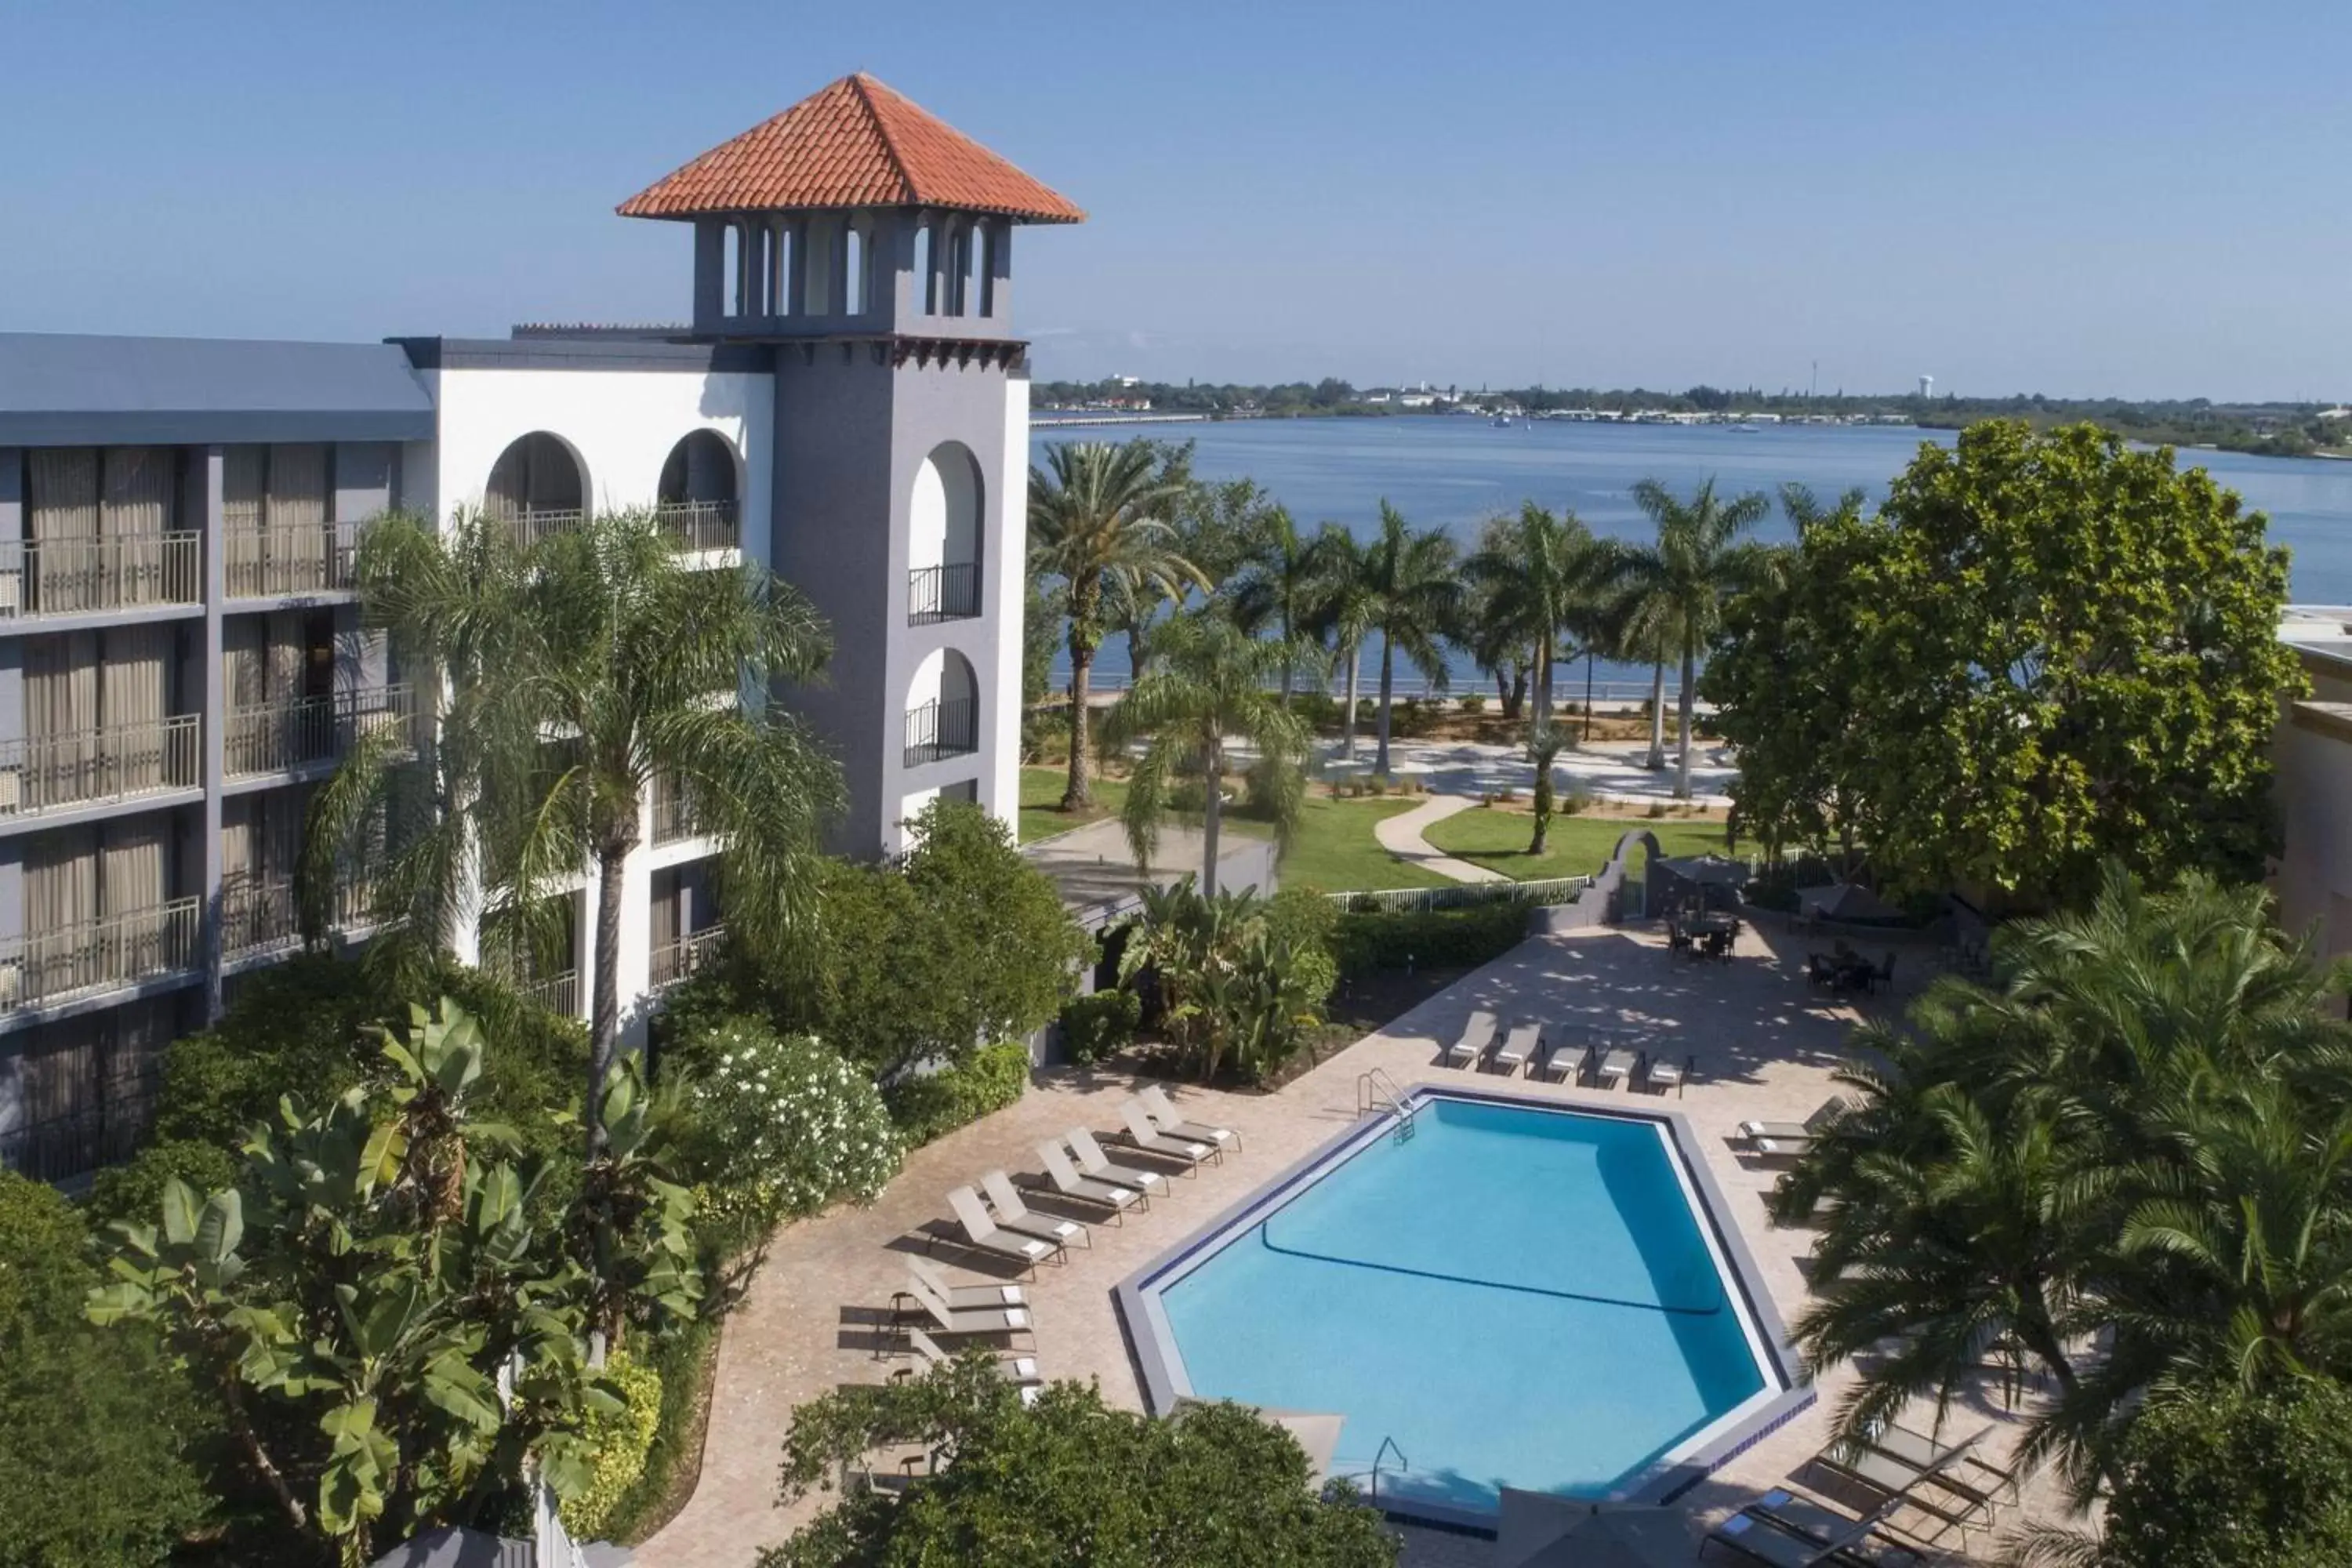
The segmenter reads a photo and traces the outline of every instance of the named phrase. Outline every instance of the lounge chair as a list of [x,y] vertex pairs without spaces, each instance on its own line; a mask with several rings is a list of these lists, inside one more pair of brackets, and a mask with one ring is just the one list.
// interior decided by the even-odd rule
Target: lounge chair
[[1546,1033],[1548,1049],[1538,1069],[1546,1078],[1557,1079],[1572,1079],[1580,1070],[1586,1051],[1583,1046],[1570,1044],[1570,1037],[1576,1031],[1569,1026],[1555,1026]]
[[1115,1163],[1108,1158],[1089,1130],[1079,1127],[1072,1129],[1064,1136],[1081,1172],[1097,1180],[1129,1188],[1147,1196],[1160,1190],[1165,1177],[1164,1173],[1145,1170]]
[[1935,1469],[1937,1484],[1964,1495],[1975,1495],[1990,1506],[2000,1491],[2016,1496],[2018,1479],[2013,1471],[2001,1468],[1980,1457],[1975,1447],[1991,1428],[1988,1427],[1958,1444],[1940,1444],[1931,1436],[1898,1424],[1891,1424],[1867,1439],[1868,1446],[1898,1460],[1924,1470]]
[[954,1310],[982,1308],[1024,1306],[1028,1304],[1024,1287],[1016,1283],[992,1282],[970,1286],[954,1284],[938,1264],[924,1257],[909,1255],[905,1258],[910,1276],[933,1291]]
[[1613,1088],[1630,1082],[1638,1062],[1637,1052],[1630,1047],[1615,1046],[1601,1053],[1592,1070],[1595,1082],[1598,1086]]
[[1807,1142],[1843,1109],[1843,1100],[1834,1097],[1821,1105],[1801,1122],[1780,1121],[1747,1121],[1740,1123],[1738,1129],[1740,1136],[1750,1142],[1766,1139],[1788,1142]]
[[982,1175],[982,1187],[997,1224],[1005,1230],[1066,1246],[1072,1240],[1083,1240],[1090,1248],[1092,1240],[1085,1226],[1076,1220],[1031,1211],[1004,1171],[992,1169]]
[[1708,1546],[1719,1545],[1770,1568],[1811,1568],[1833,1555],[1818,1542],[1760,1516],[1742,1511],[1730,1516],[1710,1531],[1702,1545],[1701,1555]]
[[[1816,1463],[1834,1474],[1925,1513],[1964,1532],[1992,1523],[1990,1500],[1946,1476],[1941,1468],[1911,1464],[1871,1447],[1833,1446],[1816,1456]],[[1949,1459],[1940,1462],[1948,1469]]]
[[1517,1071],[1528,1062],[1541,1041],[1541,1026],[1529,1023],[1513,1026],[1503,1040],[1496,1046],[1489,1059],[1491,1065],[1503,1070],[1507,1076]]
[[1663,1096],[1670,1088],[1680,1093],[1689,1074],[1689,1060],[1678,1065],[1669,1058],[1644,1052],[1639,1074],[1644,1085]]
[[996,1226],[971,1186],[951,1187],[947,1197],[963,1233],[961,1245],[988,1255],[1012,1259],[1032,1268],[1043,1258],[1062,1257],[1064,1249],[1062,1243],[1032,1236],[1015,1235]]
[[1768,1521],[1783,1531],[1814,1542],[1816,1551],[1832,1550],[1840,1563],[1868,1564],[1872,1568],[1908,1568],[1924,1561],[1920,1552],[1874,1533],[1874,1521],[1857,1519],[1782,1488],[1776,1488],[1747,1505],[1740,1512]]
[[[997,1361],[998,1375],[1017,1386],[1024,1405],[1033,1404],[1044,1384],[1034,1356],[1017,1355]],[[909,1352],[924,1363],[924,1370],[947,1364],[953,1359],[920,1329],[909,1327],[905,1333]],[[891,1373],[893,1382],[913,1375],[920,1369],[907,1366]]]
[[1190,1121],[1184,1118],[1158,1085],[1148,1085],[1138,1090],[1136,1097],[1154,1126],[1168,1136],[1211,1143],[1222,1149],[1229,1145],[1238,1152],[1242,1143],[1240,1134],[1234,1129]]
[[905,1295],[915,1302],[931,1321],[935,1331],[953,1335],[987,1334],[1029,1334],[1034,1342],[1034,1322],[1027,1306],[955,1309],[919,1279],[910,1279]]
[[1064,1198],[1101,1206],[1111,1219],[1119,1220],[1129,1204],[1147,1210],[1150,1199],[1142,1191],[1082,1174],[1072,1163],[1069,1153],[1059,1140],[1049,1140],[1035,1146],[1053,1190]]
[[1758,1160],[1771,1162],[1790,1162],[1802,1159],[1811,1149],[1811,1140],[1808,1138],[1792,1139],[1776,1138],[1754,1138],[1749,1141],[1749,1152]]
[[1120,1106],[1127,1141],[1139,1151],[1182,1163],[1188,1173],[1194,1173],[1202,1162],[1213,1159],[1221,1161],[1222,1156],[1216,1146],[1167,1136],[1155,1129],[1139,1103],[1131,1099]]
[[1459,1038],[1445,1049],[1444,1059],[1447,1067],[1474,1067],[1494,1039],[1497,1026],[1495,1015],[1482,1010],[1472,1013]]

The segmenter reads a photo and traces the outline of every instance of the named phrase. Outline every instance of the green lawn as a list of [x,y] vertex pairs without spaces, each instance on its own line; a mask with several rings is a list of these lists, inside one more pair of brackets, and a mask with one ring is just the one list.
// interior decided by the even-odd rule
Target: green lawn
[[1581,816],[1554,816],[1545,855],[1530,859],[1525,852],[1533,827],[1530,816],[1524,813],[1474,807],[1434,824],[1423,836],[1438,849],[1520,880],[1596,874],[1606,862],[1622,833],[1644,827],[1654,833],[1667,856],[1691,855],[1725,848],[1721,824],[1676,819],[1607,819]]
[[1124,780],[1096,778],[1091,785],[1096,806],[1091,814],[1066,814],[1057,809],[1067,782],[1066,766],[1024,766],[1021,771],[1021,807],[1019,816],[1019,841],[1025,843],[1047,837],[1118,813],[1124,805],[1127,786]]
[[1444,886],[1446,879],[1391,858],[1372,835],[1374,823],[1423,805],[1421,797],[1385,797],[1343,800],[1312,797],[1306,802],[1297,833],[1279,868],[1284,887],[1309,886],[1329,892]]

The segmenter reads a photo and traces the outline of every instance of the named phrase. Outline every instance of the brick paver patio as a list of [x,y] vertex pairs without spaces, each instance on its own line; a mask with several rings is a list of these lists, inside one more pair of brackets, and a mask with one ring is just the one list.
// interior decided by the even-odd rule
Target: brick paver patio
[[[1533,939],[1273,1094],[1174,1089],[1188,1115],[1239,1129],[1245,1146],[1119,1226],[1093,1226],[1091,1247],[1073,1247],[1067,1265],[1042,1267],[1033,1288],[1038,1362],[1049,1378],[1096,1378],[1109,1401],[1139,1408],[1139,1384],[1109,1294],[1118,1281],[1352,1120],[1358,1074],[1378,1065],[1404,1086],[1461,1075],[1436,1063],[1436,1041],[1452,1040],[1474,1008],[1549,1020],[1636,1024],[1653,1029],[1660,1054],[1696,1058],[1696,1079],[1678,1105],[1692,1120],[1784,1319],[1804,1303],[1806,1233],[1771,1228],[1762,1205],[1775,1173],[1742,1159],[1731,1142],[1743,1119],[1803,1119],[1833,1090],[1827,1079],[1855,1015],[1850,1000],[1808,988],[1800,973],[1806,941],[1777,931],[1746,931],[1731,963],[1670,961],[1657,933],[1618,928]],[[763,1270],[725,1332],[699,1486],[686,1510],[635,1553],[645,1568],[744,1568],[823,1500],[785,1512],[773,1507],[781,1438],[795,1405],[841,1384],[880,1381],[898,1362],[875,1359],[892,1293],[905,1275],[899,1255],[946,1215],[945,1191],[992,1168],[1036,1173],[1035,1143],[1076,1123],[1108,1131],[1133,1080],[1121,1074],[1054,1070],[1017,1104],[917,1152],[877,1203],[793,1226],[777,1235]],[[1696,1531],[1798,1468],[1823,1444],[1842,1380],[1824,1379],[1822,1403],[1732,1462],[1684,1500]],[[1461,1537],[1410,1532],[1408,1563],[1484,1564],[1491,1549]],[[1922,982],[1921,949],[1906,954],[1902,989],[1878,1005],[1900,1005]],[[1533,1091],[1573,1102],[1610,1091],[1535,1083]],[[1957,1417],[1963,1432],[2001,1415],[1998,1406]],[[1969,1545],[1982,1552],[1992,1539],[1979,1531]],[[965,1261],[943,1246],[941,1261]]]

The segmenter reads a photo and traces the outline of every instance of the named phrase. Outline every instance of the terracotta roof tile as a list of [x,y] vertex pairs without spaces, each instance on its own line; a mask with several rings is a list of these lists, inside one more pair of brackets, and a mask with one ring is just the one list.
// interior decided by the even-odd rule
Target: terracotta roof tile
[[618,206],[625,217],[682,218],[706,214],[785,209],[923,205],[995,214],[1032,222],[1082,222],[1086,214],[1066,199],[865,73],[839,79],[770,120],[699,156]]

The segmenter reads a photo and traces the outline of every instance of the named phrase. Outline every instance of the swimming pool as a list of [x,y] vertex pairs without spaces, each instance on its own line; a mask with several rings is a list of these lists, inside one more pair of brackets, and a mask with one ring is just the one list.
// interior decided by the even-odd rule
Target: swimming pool
[[1681,1118],[1669,1111],[1606,1112],[1454,1089],[1414,1091],[1409,1135],[1389,1116],[1349,1131],[1140,1273],[1119,1292],[1156,1409],[1188,1395],[1345,1416],[1337,1470],[1368,1468],[1385,1440],[1381,1491],[1385,1507],[1446,1517],[1491,1513],[1502,1485],[1589,1498],[1669,1497],[1805,1403],[1783,1336]]

